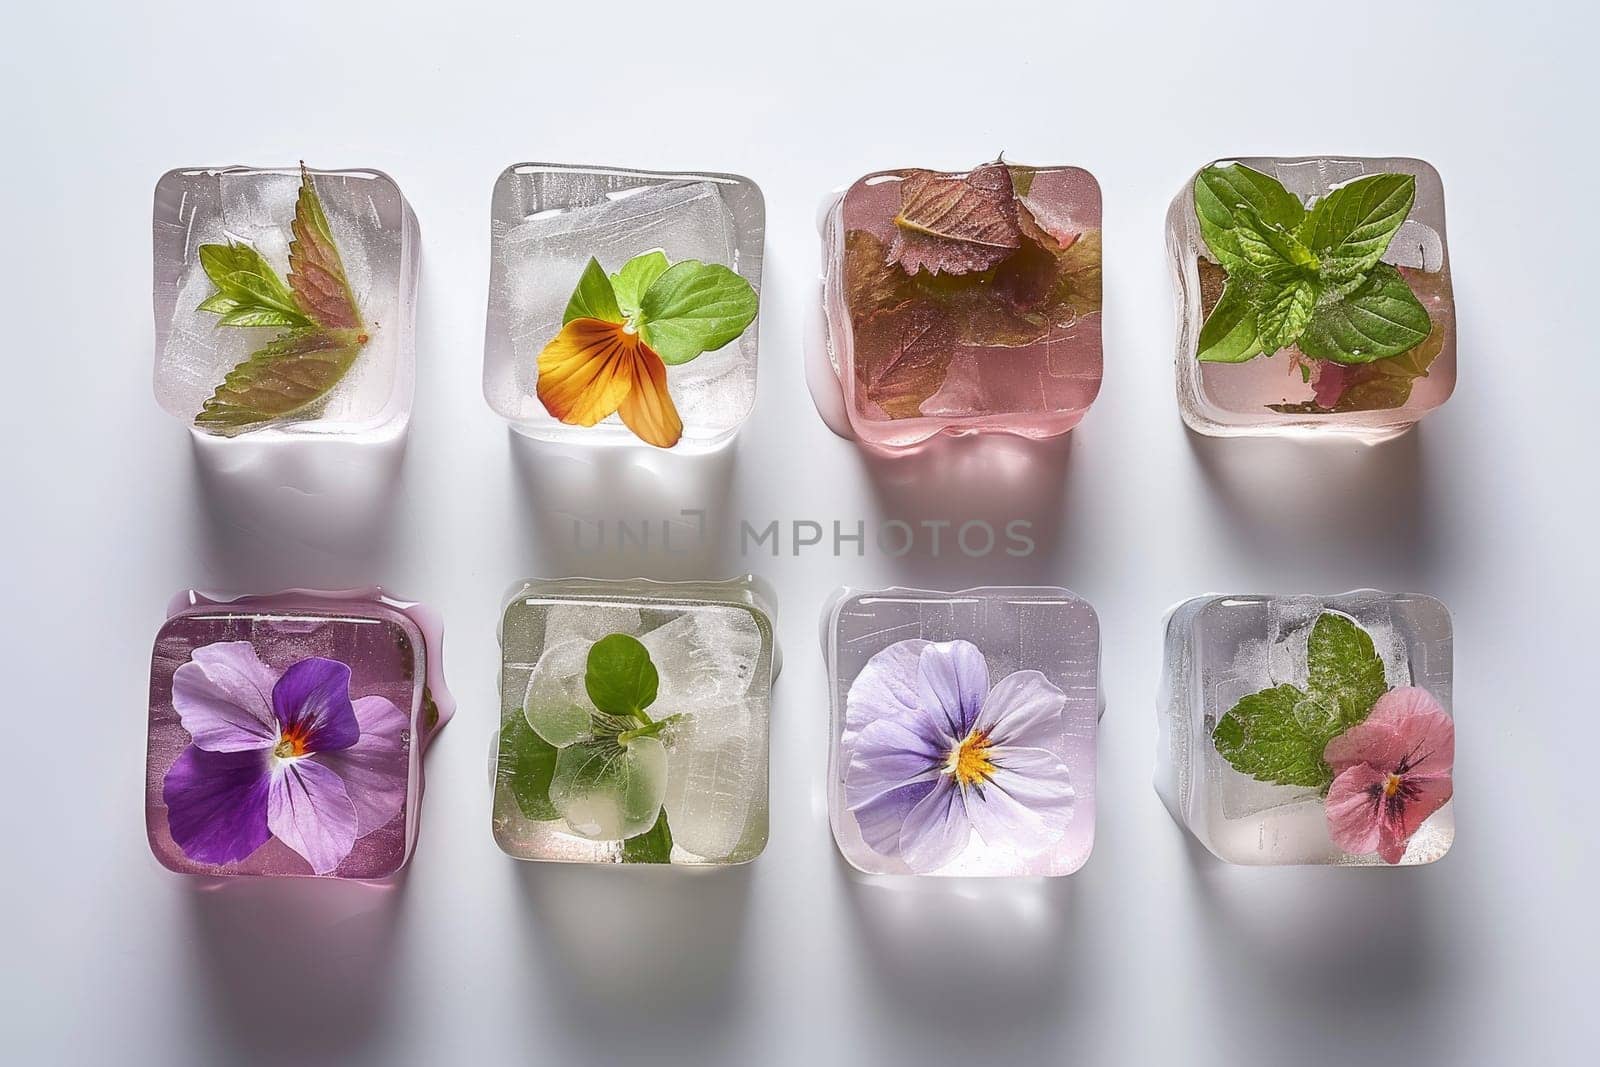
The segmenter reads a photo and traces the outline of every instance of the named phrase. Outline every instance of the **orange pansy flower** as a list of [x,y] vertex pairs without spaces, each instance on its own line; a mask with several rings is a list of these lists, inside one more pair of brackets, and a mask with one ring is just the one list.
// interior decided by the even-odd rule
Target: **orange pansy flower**
[[537,396],[549,413],[564,423],[589,427],[616,413],[639,438],[652,445],[669,449],[681,439],[683,426],[668,390],[665,363],[628,325],[584,316],[570,320],[538,356]]

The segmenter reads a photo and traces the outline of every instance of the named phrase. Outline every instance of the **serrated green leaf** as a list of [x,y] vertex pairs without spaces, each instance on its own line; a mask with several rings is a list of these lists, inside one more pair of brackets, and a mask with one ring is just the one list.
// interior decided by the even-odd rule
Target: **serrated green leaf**
[[643,295],[639,313],[640,331],[647,345],[668,364],[683,364],[704,352],[719,349],[741,335],[757,315],[758,297],[750,283],[726,266],[685,259],[661,274]]
[[237,433],[270,422],[301,414],[326,397],[347,372],[367,340],[366,335],[352,330],[325,330],[309,328],[281,335],[232,369],[195,418],[195,426],[225,434]]
[[1282,685],[1243,697],[1214,727],[1212,739],[1218,753],[1240,772],[1264,782],[1321,789],[1331,782],[1333,775],[1321,755],[1332,735],[1317,727],[1314,715],[1307,715],[1305,706],[1311,697],[1293,685]]
[[519,709],[517,713],[503,716],[497,767],[498,777],[511,792],[518,807],[526,818],[541,821],[558,819],[560,815],[550,798],[550,788],[555,769],[558,750],[540,737],[529,726]]
[[1202,237],[1217,260],[1230,270],[1244,261],[1237,237],[1242,209],[1250,209],[1261,223],[1291,231],[1305,218],[1305,209],[1298,197],[1288,191],[1274,178],[1237,163],[1227,163],[1204,168],[1196,178],[1194,185],[1194,206]]
[[1324,612],[1314,625],[1308,641],[1308,690],[1333,699],[1337,705],[1340,731],[1363,721],[1375,703],[1387,690],[1384,665],[1369,634],[1351,619],[1332,612]]
[[631,717],[643,722],[649,721],[644,712],[656,699],[659,683],[658,673],[645,646],[635,637],[621,633],[609,635],[596,642],[589,651],[585,679],[586,690],[596,709],[609,715]]
[[651,829],[640,835],[625,839],[622,850],[622,860],[626,863],[670,863],[673,843],[666,811],[662,810]]
[[1429,335],[1432,324],[1427,312],[1395,267],[1379,262],[1361,284],[1348,294],[1320,303],[1299,340],[1299,346],[1306,355],[1345,364],[1361,364],[1398,355],[1422,343]]
[[1316,203],[1301,228],[1312,250],[1322,263],[1322,271],[1329,280],[1355,279],[1376,266],[1398,230],[1410,213],[1415,198],[1416,180],[1409,174],[1377,174],[1360,178],[1341,186]]
[[591,257],[582,274],[564,312],[563,326],[578,318],[589,318],[617,324],[623,323],[625,319],[619,308],[613,284],[596,258]]
[[643,295],[669,267],[669,262],[664,252],[657,250],[638,255],[627,261],[617,273],[611,276],[616,302],[621,314],[626,318],[632,318],[639,312]]
[[[289,327],[305,327],[313,324],[297,304],[293,294],[263,257],[249,244],[230,242],[226,244],[208,244],[200,246],[198,253],[202,268],[218,291],[197,306],[197,310],[238,318],[247,310],[270,315],[273,321],[260,324]],[[257,325],[253,322],[234,321],[221,323],[228,325]]]
[[1221,297],[1202,327],[1198,341],[1198,359],[1203,362],[1236,363],[1248,361],[1262,352],[1254,306],[1245,294],[1245,286],[1237,281],[1229,281],[1224,288]]
[[1259,345],[1261,350],[1269,355],[1296,342],[1312,318],[1317,300],[1318,286],[1306,278],[1295,278],[1263,303],[1256,315]]
[[1262,219],[1254,209],[1247,206],[1240,209],[1236,216],[1238,224],[1233,233],[1242,257],[1244,267],[1278,284],[1285,283],[1289,277],[1316,272],[1319,268],[1318,260],[1300,239],[1290,230]]

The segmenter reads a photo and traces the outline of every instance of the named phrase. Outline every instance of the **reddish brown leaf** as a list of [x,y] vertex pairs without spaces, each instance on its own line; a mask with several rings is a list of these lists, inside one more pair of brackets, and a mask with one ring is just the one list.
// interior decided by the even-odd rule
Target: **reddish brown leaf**
[[866,398],[894,419],[920,416],[920,405],[941,388],[955,345],[947,318],[939,309],[923,301],[911,301],[896,308],[878,312],[857,327],[854,342],[854,368],[858,386]]
[[961,178],[924,170],[909,171],[900,184],[901,208],[893,220],[896,228],[887,259],[912,274],[925,269],[931,273],[963,274],[991,269],[1022,245],[1010,169],[999,162],[980,166]]
[[291,227],[293,236],[289,247],[290,269],[288,282],[298,304],[313,321],[327,329],[361,329],[362,321],[329,224],[309,173],[302,163],[302,182]]

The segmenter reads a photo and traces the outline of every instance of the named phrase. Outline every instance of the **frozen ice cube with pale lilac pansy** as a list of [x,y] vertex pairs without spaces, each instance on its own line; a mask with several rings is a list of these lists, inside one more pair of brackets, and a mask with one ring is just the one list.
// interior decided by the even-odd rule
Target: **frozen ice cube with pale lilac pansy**
[[298,167],[173,170],[159,179],[154,206],[155,394],[162,407],[200,433],[211,435],[348,434],[387,437],[402,433],[409,418],[414,384],[413,324],[420,244],[417,220],[393,180],[375,170],[321,171]]
[[962,173],[903,168],[865,176],[837,198],[824,219],[824,293],[829,367],[812,375],[812,381],[836,380],[850,435],[870,446],[892,450],[914,446],[936,435],[999,431],[1037,439],[1063,434],[1077,425],[1099,392],[1102,373],[1101,311],[1101,204],[1098,184],[1088,172],[1074,167],[1032,167],[995,161]]
[[1176,607],[1166,619],[1165,662],[1158,716],[1157,789],[1175,818],[1218,858],[1241,864],[1411,865],[1435,861],[1449,849],[1454,837],[1452,772],[1454,747],[1451,622],[1445,607],[1431,597],[1364,590],[1335,596],[1203,596]]
[[154,855],[172,871],[209,875],[315,875],[375,881],[393,875],[405,864],[417,839],[423,782],[422,757],[426,744],[454,711],[440,664],[441,629],[432,611],[370,590],[344,593],[296,592],[220,601],[191,591],[178,597],[155,642],[150,681],[146,798],[147,832]]
[[761,852],[767,839],[768,727],[772,682],[779,666],[769,593],[761,582],[749,578],[723,582],[678,583],[575,580],[526,582],[514,589],[502,617],[501,713],[494,778],[493,831],[500,848],[517,859],[604,863],[669,863],[700,866],[748,862]]
[[955,593],[899,589],[877,591],[839,590],[823,611],[823,642],[832,702],[832,742],[828,778],[829,814],[837,846],[852,866],[867,874],[979,875],[1066,875],[1082,866],[1093,846],[1096,798],[1096,741],[1100,711],[1098,622],[1090,605],[1066,590],[1046,587],[978,588]]
[[548,164],[518,164],[507,169],[496,183],[492,208],[490,289],[482,385],[487,403],[517,430],[538,439],[579,443],[646,444],[688,452],[711,450],[731,440],[752,409],[755,395],[757,316],[764,241],[764,206],[760,190],[749,178],[717,173],[668,173]]
[[1180,414],[1192,429],[1209,435],[1338,434],[1375,442],[1401,433],[1449,398],[1456,381],[1456,330],[1442,186],[1435,168],[1416,158],[1256,158],[1210,162],[1182,187],[1167,213],[1167,244],[1178,295],[1176,374]]

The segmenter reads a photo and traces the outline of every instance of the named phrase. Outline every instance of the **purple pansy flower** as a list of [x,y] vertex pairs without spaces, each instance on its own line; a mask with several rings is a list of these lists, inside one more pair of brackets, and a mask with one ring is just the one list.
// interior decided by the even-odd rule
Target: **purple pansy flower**
[[913,640],[896,643],[871,658],[848,692],[844,742],[851,755],[845,779],[846,801],[868,846],[883,855],[900,858],[915,873],[929,873],[949,864],[964,851],[974,830],[987,846],[1031,854],[1059,840],[1072,816],[1074,796],[1068,769],[1052,749],[1062,738],[1066,696],[1037,670],[1010,673],[990,690],[987,665],[979,648],[967,641],[935,643]]
[[402,808],[408,787],[407,717],[388,699],[376,695],[350,700],[350,667],[326,657],[301,659],[280,674],[262,662],[249,642],[237,641],[200,646],[173,676],[172,703],[192,741],[166,773],[162,791],[172,837],[188,858],[202,863],[225,864],[243,860],[274,835],[306,860],[317,875],[331,873],[348,855],[357,839],[389,822]]

